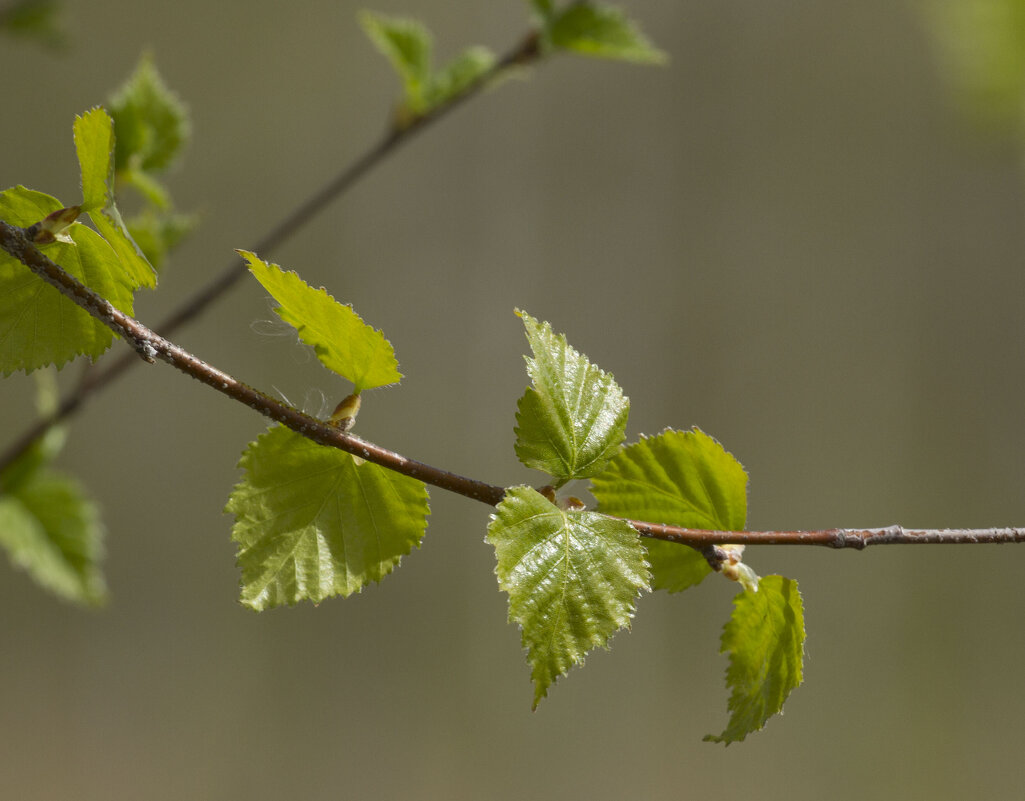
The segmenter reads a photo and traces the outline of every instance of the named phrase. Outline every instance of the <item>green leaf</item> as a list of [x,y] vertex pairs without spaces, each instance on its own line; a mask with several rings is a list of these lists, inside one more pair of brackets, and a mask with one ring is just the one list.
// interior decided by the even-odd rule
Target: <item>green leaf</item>
[[623,442],[630,403],[611,375],[604,372],[568,344],[564,336],[554,334],[548,323],[540,323],[525,312],[516,311],[523,320],[534,357],[526,359],[528,373],[533,380],[533,387],[528,389],[518,403],[515,453],[524,465],[541,470],[562,481],[593,476],[601,471]]
[[425,94],[430,77],[433,42],[430,33],[421,23],[407,18],[389,17],[364,11],[359,17],[359,21],[373,44],[390,62],[400,77],[403,85],[405,103],[413,113],[420,113],[427,107]]
[[13,489],[0,493],[0,544],[7,552],[13,564],[27,572],[37,583],[59,596],[74,602],[96,605],[106,600],[106,589],[99,565],[102,554],[103,531],[96,506],[73,479],[47,471],[40,471]]
[[198,219],[196,215],[167,212],[157,212],[151,207],[129,219],[127,223],[131,236],[143,252],[148,261],[157,269],[161,269],[168,255],[197,225]]
[[317,356],[324,366],[351,381],[356,392],[398,382],[401,378],[392,347],[382,333],[363,322],[350,306],[338,303],[323,289],[313,289],[293,272],[282,270],[278,265],[265,262],[252,253],[240,250],[254,276],[280,305],[276,310],[279,317],[296,329],[302,341],[314,348]]
[[[689,528],[729,531],[744,530],[746,523],[746,473],[737,460],[712,438],[698,429],[690,431],[667,430],[654,437],[646,438],[621,450],[602,473],[592,478],[591,489],[601,512],[622,517]],[[699,583],[711,570],[698,551],[671,543],[645,540],[656,588],[677,592]]]
[[156,281],[155,272],[129,234],[114,200],[113,178],[114,142],[114,128],[112,120],[104,109],[95,108],[76,118],[74,125],[75,142],[81,170],[84,200],[82,209],[87,212],[100,234],[117,253],[121,266],[133,287],[155,287]]
[[66,38],[59,21],[59,15],[61,3],[57,0],[19,0],[8,4],[0,13],[0,28],[12,36],[35,40],[37,43],[52,47],[61,47],[66,44]]
[[431,75],[427,95],[427,110],[443,104],[458,96],[494,67],[496,59],[493,53],[485,47],[471,47],[461,53],[447,65]]
[[527,650],[535,688],[533,708],[546,696],[548,687],[574,665],[583,663],[586,652],[598,646],[607,648],[609,639],[619,629],[629,627],[639,592],[649,589],[647,567],[637,533],[627,523],[588,511],[562,510],[530,487],[516,487],[509,489],[489,523],[487,539],[496,549],[497,563],[496,572],[500,588],[509,594],[509,619],[522,627],[522,644]]
[[372,581],[381,581],[414,546],[419,547],[429,514],[425,484],[364,461],[342,451],[314,443],[278,425],[260,436],[244,453],[239,464],[246,474],[229,499],[225,510],[236,517],[231,539],[239,545],[238,562],[242,572],[242,603],[258,611],[307,599],[317,603],[335,595],[350,596]]
[[94,108],[84,114],[76,117],[73,128],[75,145],[80,166],[83,197],[82,211],[102,210],[113,203],[112,191],[114,170],[113,160],[114,146],[114,129],[112,119],[101,108]]
[[179,157],[190,136],[190,124],[186,108],[177,96],[167,88],[155,66],[151,54],[144,54],[132,76],[111,98],[109,106],[117,141],[115,160],[117,170],[131,169],[154,172],[166,170]]
[[747,734],[760,730],[770,717],[780,712],[790,692],[802,683],[804,628],[802,600],[795,581],[776,575],[761,578],[758,592],[741,591],[735,598],[733,614],[724,628],[720,652],[730,654],[727,672],[727,684],[732,690],[728,705],[730,717],[727,727],[719,736],[707,735],[704,740],[728,744],[744,740]]
[[[61,366],[78,355],[97,357],[107,349],[113,340],[113,332],[5,252],[0,252],[0,372],[6,375],[15,370],[31,371],[45,365]],[[132,287],[125,277],[120,260],[108,244],[91,229],[77,223],[70,226],[58,241],[41,246],[42,253],[127,314],[132,312]],[[62,206],[55,198],[18,186],[0,193],[0,219],[26,228]]]
[[600,3],[583,2],[572,4],[560,12],[549,16],[545,31],[547,43],[556,48],[574,51],[585,55],[641,63],[663,63],[667,61],[666,54],[654,47],[633,21],[629,19],[621,9]]

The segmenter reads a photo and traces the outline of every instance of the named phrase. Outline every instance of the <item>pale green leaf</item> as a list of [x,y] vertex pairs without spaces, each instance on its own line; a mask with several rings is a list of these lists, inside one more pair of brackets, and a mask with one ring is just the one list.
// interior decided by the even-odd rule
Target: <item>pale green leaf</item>
[[433,41],[428,30],[420,22],[407,18],[389,17],[369,12],[362,12],[359,17],[360,23],[373,44],[391,63],[402,81],[405,101],[412,112],[420,112],[424,110],[426,100],[425,95],[430,78]]
[[727,744],[744,740],[747,734],[760,730],[771,716],[780,713],[787,697],[802,681],[805,632],[802,601],[796,582],[777,575],[761,578],[758,592],[742,591],[735,597],[733,613],[723,632],[720,652],[729,653],[727,684],[732,690],[728,705],[730,717],[727,727],[720,735],[706,735],[705,740]]
[[[717,441],[698,429],[690,431],[667,430],[656,436],[645,438],[619,451],[602,473],[592,478],[591,491],[599,503],[599,511],[621,517],[688,528],[733,531],[744,530],[746,523],[747,504],[746,495],[747,476],[742,466]],[[680,545],[653,540],[645,540],[652,569],[654,588],[677,592],[698,583],[711,571],[707,562],[697,551]]]
[[630,403],[611,375],[606,373],[569,345],[564,336],[554,334],[548,323],[540,323],[525,312],[516,311],[522,317],[534,356],[527,358],[527,369],[534,383],[518,401],[515,450],[522,464],[541,470],[562,481],[593,476],[601,471],[623,442]]
[[374,581],[379,583],[413,547],[419,547],[429,514],[425,484],[332,448],[319,445],[279,425],[262,434],[244,453],[239,464],[246,474],[228,500],[226,511],[236,516],[231,539],[238,544],[238,561],[242,574],[242,602],[258,611],[303,600],[318,602],[335,595],[348,596]]
[[293,272],[283,270],[277,265],[264,262],[253,253],[240,250],[254,276],[280,305],[275,309],[280,318],[295,328],[303,342],[313,347],[319,360],[328,368],[351,381],[355,392],[395,383],[401,379],[392,347],[382,333],[363,322],[350,306],[338,303],[323,289],[313,289]]
[[80,166],[83,197],[82,212],[101,210],[114,202],[112,193],[113,181],[114,129],[112,120],[103,109],[94,108],[82,115],[76,117],[73,127],[76,150]]
[[640,30],[638,26],[617,7],[595,2],[572,3],[563,10],[549,17],[545,31],[547,43],[556,48],[574,51],[585,55],[641,63],[664,63],[667,59],[666,54],[655,47]]
[[648,571],[637,533],[626,523],[593,512],[562,510],[529,486],[510,488],[492,516],[486,539],[496,548],[497,563],[496,572],[500,588],[509,594],[509,620],[520,625],[535,687],[534,708],[547,693],[548,687],[574,665],[582,664],[586,653],[596,647],[606,647],[614,632],[630,625],[638,595],[648,588]]
[[144,54],[131,78],[111,97],[109,107],[116,135],[115,165],[118,171],[129,169],[156,172],[167,169],[179,156],[190,136],[190,124],[186,108],[179,98],[165,85],[149,54]]
[[133,287],[154,287],[156,283],[155,272],[129,234],[114,200],[113,169],[115,141],[113,121],[104,109],[95,108],[76,118],[74,125],[74,136],[81,171],[84,201],[81,209],[87,213],[101,235],[117,254],[122,269]]
[[103,528],[95,505],[73,479],[44,470],[36,473],[13,489],[0,493],[0,544],[7,552],[13,564],[24,570],[40,585],[59,596],[75,602],[96,605],[106,600],[106,588],[99,565],[102,554]]
[[[59,367],[80,354],[96,358],[111,345],[113,335],[110,330],[5,252],[0,252],[0,372],[7,374],[15,370],[30,371],[50,363]],[[72,275],[126,313],[132,312],[132,286],[127,282],[120,260],[108,244],[90,228],[76,223],[66,230],[68,241],[60,240],[40,247],[42,252]],[[62,207],[58,200],[19,186],[0,193],[0,218],[12,224],[26,227]]]
[[444,67],[431,75],[425,111],[440,105],[459,95],[492,69],[496,60],[494,54],[486,47],[471,47],[464,51]]

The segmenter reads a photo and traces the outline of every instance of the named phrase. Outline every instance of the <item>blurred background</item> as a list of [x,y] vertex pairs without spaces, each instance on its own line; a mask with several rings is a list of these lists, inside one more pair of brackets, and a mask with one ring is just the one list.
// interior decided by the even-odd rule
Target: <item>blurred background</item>
[[[560,56],[476,99],[408,145],[273,256],[386,331],[406,379],[365,397],[358,433],[407,455],[496,483],[539,482],[512,454],[514,404],[527,384],[517,306],[547,321],[617,379],[632,400],[629,437],[696,424],[722,441],[748,469],[751,528],[1025,526],[1025,319],[1022,29],[1009,1],[820,3],[806,0],[632,0],[625,6],[672,61],[662,69]],[[55,600],[5,564],[0,572],[0,797],[13,799],[678,798],[762,799],[1021,798],[1025,548],[749,549],[747,561],[762,575],[778,572],[801,582],[808,632],[805,683],[764,731],[726,750],[700,739],[725,727],[727,694],[718,641],[736,586],[715,577],[682,595],[642,597],[634,627],[556,685],[533,714],[529,670],[495,582],[485,506],[435,491],[426,540],[384,583],[352,598],[255,614],[240,606],[226,503],[240,452],[267,422],[164,366],[137,367],[79,414],[59,467],[79,475],[104,508],[110,605],[91,612]],[[170,184],[179,209],[199,211],[203,222],[166,267],[158,292],[138,296],[137,315],[153,324],[383,133],[399,84],[355,23],[360,4],[333,2],[68,2],[63,52],[0,39],[6,110],[0,132],[0,185],[25,184],[71,202],[79,193],[71,120],[123,83],[146,48],[191,111],[195,138]],[[350,391],[289,338],[265,333],[271,304],[252,280],[176,337],[182,345],[241,379],[318,412]],[[439,60],[477,42],[503,52],[524,33],[528,4],[382,0],[373,10],[417,16],[434,31]],[[33,382],[20,375],[0,386],[1,447],[33,417]]]

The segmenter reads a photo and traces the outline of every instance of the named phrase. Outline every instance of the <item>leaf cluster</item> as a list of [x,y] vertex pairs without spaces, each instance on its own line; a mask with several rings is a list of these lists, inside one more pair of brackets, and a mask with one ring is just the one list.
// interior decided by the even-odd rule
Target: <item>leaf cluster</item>
[[[545,322],[517,310],[526,332],[528,385],[517,404],[514,451],[521,463],[544,474],[543,487],[509,487],[490,518],[485,539],[495,548],[497,585],[508,595],[509,620],[519,626],[538,704],[555,682],[596,648],[607,648],[614,633],[630,626],[640,596],[653,590],[681,591],[698,584],[716,568],[742,584],[721,641],[729,657],[730,721],[716,742],[734,743],[765,724],[801,680],[804,633],[801,600],[795,582],[775,576],[760,580],[742,560],[742,548],[726,546],[726,565],[688,547],[640,537],[630,520],[723,531],[744,530],[747,510],[747,474],[733,456],[702,430],[667,430],[625,446],[630,402],[612,375],[594,364]],[[350,595],[386,577],[423,541],[430,512],[426,484],[353,454],[320,445],[283,426],[273,426],[246,447],[238,464],[243,476],[226,501],[240,570],[242,603],[256,611]],[[111,99],[109,111],[96,107],[74,120],[74,140],[81,171],[82,202],[68,207],[49,195],[17,186],[0,193],[0,219],[22,228],[53,262],[129,315],[136,289],[156,286],[155,269],[187,224],[176,214],[160,176],[178,160],[190,133],[184,109],[145,56],[131,79]],[[0,545],[40,583],[67,598],[96,604],[105,592],[98,565],[103,532],[95,508],[76,483],[49,468],[64,436],[56,427],[0,475]],[[277,303],[276,312],[315,353],[322,366],[352,383],[352,392],[328,422],[348,432],[364,391],[396,384],[402,379],[391,343],[347,305],[251,251],[239,250],[250,272]],[[0,255],[0,372],[31,371],[84,355],[95,360],[112,342],[110,331],[3,251]],[[370,39],[392,63],[402,81],[399,127],[432,112],[492,76],[497,59],[484,48],[469,48],[440,68],[434,68],[432,36],[416,21],[364,13],[360,19]],[[558,8],[546,0],[532,0],[539,48],[652,64],[665,58],[619,9],[589,1]],[[126,223],[118,204],[121,187],[130,187],[142,198],[143,209]],[[560,491],[575,481],[587,481],[596,509]]]

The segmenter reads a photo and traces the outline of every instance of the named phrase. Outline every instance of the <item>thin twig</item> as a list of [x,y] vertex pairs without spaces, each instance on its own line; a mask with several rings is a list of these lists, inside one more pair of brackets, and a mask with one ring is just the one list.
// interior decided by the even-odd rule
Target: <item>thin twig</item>
[[[233,399],[323,445],[338,448],[386,468],[443,489],[495,506],[504,498],[505,488],[437,468],[405,457],[310,416],[255,389],[212,366],[123,313],[50,260],[25,238],[24,230],[0,220],[0,247],[130,343],[142,360],[152,363],[159,359]],[[737,532],[688,529],[642,521],[627,520],[643,536],[693,547],[702,552],[713,566],[722,562],[717,544],[806,545],[861,549],[874,544],[969,544],[1025,542],[1025,529],[1013,528],[926,530],[907,530],[897,526],[877,529],[832,529],[813,531],[747,531]]]
[[[530,32],[514,47],[461,93],[421,115],[412,118],[400,127],[393,124],[378,142],[340,172],[337,176],[298,205],[251,248],[261,256],[269,256],[317,216],[319,212],[348,191],[366,174],[416,135],[482,91],[508,70],[528,65],[540,59],[541,53],[537,32]],[[23,432],[0,456],[0,470],[13,462],[53,425],[76,413],[88,396],[104,388],[137,362],[131,353],[125,353],[102,368],[87,371],[79,385],[60,402],[53,414],[37,421]],[[156,330],[167,336],[200,315],[247,274],[244,261],[234,257],[231,262],[207,284],[185,301],[156,326]]]

